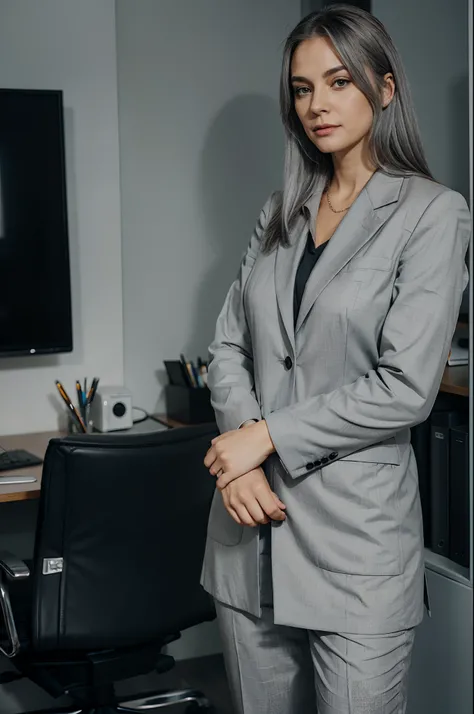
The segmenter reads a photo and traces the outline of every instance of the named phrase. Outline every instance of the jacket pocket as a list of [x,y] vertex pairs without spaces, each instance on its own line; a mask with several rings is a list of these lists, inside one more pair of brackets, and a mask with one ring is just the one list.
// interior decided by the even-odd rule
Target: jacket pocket
[[386,464],[399,465],[401,461],[399,449],[394,437],[365,448],[341,458],[340,461],[351,461]]
[[322,469],[320,483],[316,483],[314,491],[306,500],[312,511],[316,511],[318,524],[317,539],[314,543],[315,560],[322,569],[351,575],[399,575],[404,570],[404,560],[400,542],[400,525],[403,518],[400,501],[400,491],[401,469],[389,463],[340,459]]
[[242,538],[244,527],[234,521],[225,508],[220,491],[216,488],[211,506],[207,533],[208,537],[225,546],[234,546],[239,544]]

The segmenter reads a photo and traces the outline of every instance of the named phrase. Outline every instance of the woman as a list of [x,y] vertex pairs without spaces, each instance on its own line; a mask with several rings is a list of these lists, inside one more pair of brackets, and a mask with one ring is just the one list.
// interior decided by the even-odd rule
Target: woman
[[202,583],[215,598],[226,663],[237,712],[248,714],[400,714],[406,710],[407,677],[416,626],[422,621],[424,584],[422,520],[415,459],[410,443],[410,428],[428,417],[439,388],[468,275],[465,260],[470,232],[470,217],[465,198],[433,180],[424,157],[407,82],[398,53],[382,24],[368,13],[347,5],[334,5],[306,17],[289,35],[284,52],[281,82],[281,111],[288,141],[283,192],[273,194],[263,208],[243,261],[218,319],[208,375],[211,397],[221,435],[212,442],[204,462],[218,482],[210,517]]

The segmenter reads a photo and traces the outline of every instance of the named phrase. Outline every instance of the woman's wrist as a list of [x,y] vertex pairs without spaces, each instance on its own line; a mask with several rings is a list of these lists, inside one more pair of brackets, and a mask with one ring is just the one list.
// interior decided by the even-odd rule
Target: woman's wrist
[[266,421],[263,419],[250,426],[258,433],[258,438],[261,445],[261,449],[265,459],[269,456],[276,451],[267,426]]

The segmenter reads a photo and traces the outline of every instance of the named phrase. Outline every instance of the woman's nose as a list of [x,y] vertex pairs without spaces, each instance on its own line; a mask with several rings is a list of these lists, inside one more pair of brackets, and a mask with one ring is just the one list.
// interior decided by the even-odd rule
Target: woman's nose
[[327,109],[327,95],[324,88],[320,89],[314,88],[311,96],[310,109],[311,113],[315,114],[319,114],[323,110]]

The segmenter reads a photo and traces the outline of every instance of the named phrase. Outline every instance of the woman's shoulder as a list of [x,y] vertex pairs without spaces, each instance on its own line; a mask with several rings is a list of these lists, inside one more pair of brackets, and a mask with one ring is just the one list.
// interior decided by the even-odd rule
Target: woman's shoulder
[[467,204],[466,200],[462,194],[439,182],[423,176],[415,175],[410,175],[405,177],[403,192],[400,198],[403,206],[406,212],[405,226],[408,230],[412,230],[425,211],[431,207],[431,211],[439,211],[440,215],[446,211],[462,211],[469,210]]

